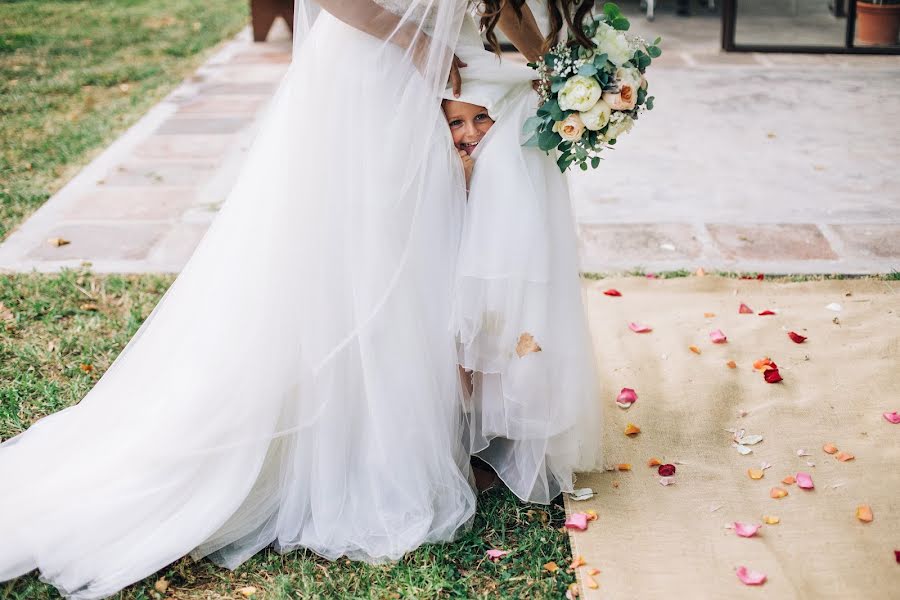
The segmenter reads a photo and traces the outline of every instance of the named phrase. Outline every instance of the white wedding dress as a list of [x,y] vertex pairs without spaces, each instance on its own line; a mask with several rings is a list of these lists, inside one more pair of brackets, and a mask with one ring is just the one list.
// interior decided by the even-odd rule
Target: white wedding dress
[[[84,600],[108,596],[187,554],[233,568],[269,544],[281,551],[302,547],[332,559],[342,556],[375,562],[396,559],[423,543],[452,540],[476,510],[468,455],[477,451],[521,498],[544,502],[572,485],[572,470],[598,466],[599,416],[591,351],[580,298],[572,221],[566,187],[551,158],[519,146],[518,131],[537,96],[510,83],[507,108],[477,158],[476,174],[467,204],[462,170],[439,106],[454,49],[477,64],[481,43],[464,1],[354,0],[365,15],[345,15],[348,4],[335,0],[319,13],[298,5],[298,50],[232,192],[189,263],[120,355],[81,403],[39,421],[0,447],[0,581],[34,570],[68,597]],[[432,37],[425,59],[404,42],[411,27]],[[477,370],[475,395],[465,397],[456,363]],[[518,336],[527,330],[543,350],[519,357],[515,351]],[[384,18],[389,34],[376,37]],[[343,22],[360,16],[358,29]]]

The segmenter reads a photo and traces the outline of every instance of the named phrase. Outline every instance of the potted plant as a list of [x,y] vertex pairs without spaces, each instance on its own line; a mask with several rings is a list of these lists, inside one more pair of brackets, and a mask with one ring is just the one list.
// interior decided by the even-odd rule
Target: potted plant
[[867,45],[894,45],[898,43],[898,33],[900,33],[900,0],[869,0],[857,2],[856,36],[858,44]]

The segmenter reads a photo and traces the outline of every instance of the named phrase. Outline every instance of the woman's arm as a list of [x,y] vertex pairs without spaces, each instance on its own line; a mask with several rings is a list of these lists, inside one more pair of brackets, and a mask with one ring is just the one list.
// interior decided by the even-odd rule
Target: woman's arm
[[509,3],[504,3],[497,25],[504,34],[529,61],[533,62],[538,60],[542,54],[545,40],[540,31],[533,14],[528,6],[523,4],[521,8],[522,15],[520,19]]

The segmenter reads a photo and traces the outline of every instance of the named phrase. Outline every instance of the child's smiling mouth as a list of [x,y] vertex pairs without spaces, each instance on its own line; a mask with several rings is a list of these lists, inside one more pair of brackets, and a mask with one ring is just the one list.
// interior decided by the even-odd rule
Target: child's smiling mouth
[[480,142],[480,140],[472,142],[459,142],[459,148],[464,151],[471,155]]

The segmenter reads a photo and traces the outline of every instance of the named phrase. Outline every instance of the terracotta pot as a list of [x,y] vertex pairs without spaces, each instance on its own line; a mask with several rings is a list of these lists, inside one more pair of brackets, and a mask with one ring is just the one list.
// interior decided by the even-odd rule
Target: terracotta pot
[[856,38],[858,43],[862,45],[896,45],[898,41],[898,33],[900,33],[900,5],[896,4],[890,5],[873,4],[866,2],[857,2]]

